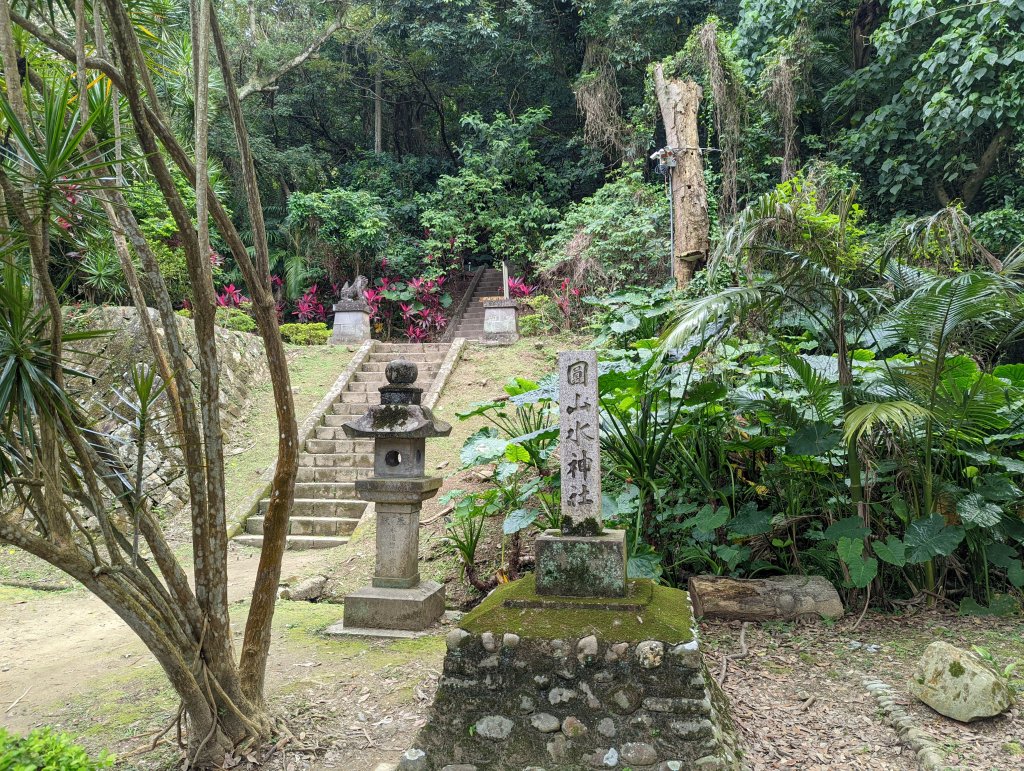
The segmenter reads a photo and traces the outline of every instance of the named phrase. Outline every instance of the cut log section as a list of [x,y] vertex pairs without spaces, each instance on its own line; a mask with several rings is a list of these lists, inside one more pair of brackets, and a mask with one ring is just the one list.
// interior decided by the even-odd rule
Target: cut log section
[[827,579],[819,576],[779,576],[762,579],[736,579],[712,576],[696,576],[689,579],[689,592],[696,616],[711,619],[751,621],[792,620],[813,616],[832,619],[843,617],[844,609],[836,589]]

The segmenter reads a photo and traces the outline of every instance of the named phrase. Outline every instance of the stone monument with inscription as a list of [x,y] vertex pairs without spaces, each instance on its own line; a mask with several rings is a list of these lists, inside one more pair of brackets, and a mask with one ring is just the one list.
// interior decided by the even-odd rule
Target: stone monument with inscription
[[604,530],[601,505],[600,414],[599,409],[597,356],[595,351],[559,352],[560,450],[561,472],[561,530],[548,530],[538,537],[536,544],[536,588],[540,595],[621,597],[626,595],[626,549],[625,530]]
[[561,528],[542,533],[536,540],[536,573],[499,586],[448,633],[443,673],[426,725],[397,764],[398,771],[509,771],[600,768],[617,769],[731,771],[740,767],[738,744],[725,697],[703,662],[688,593],[644,579],[627,579],[625,532],[604,529],[601,512],[600,419],[597,356],[592,350],[559,353],[560,401]]

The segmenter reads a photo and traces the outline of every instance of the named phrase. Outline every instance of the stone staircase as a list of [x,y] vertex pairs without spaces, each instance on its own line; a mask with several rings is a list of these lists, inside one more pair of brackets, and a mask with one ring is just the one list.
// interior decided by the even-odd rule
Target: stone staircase
[[455,333],[455,337],[463,337],[469,340],[479,341],[483,340],[484,308],[481,300],[486,297],[499,297],[503,295],[502,271],[495,269],[486,269],[483,274],[475,289],[462,317],[459,321]]
[[[342,425],[365,412],[371,403],[379,403],[379,387],[386,384],[384,371],[387,363],[399,357],[416,363],[419,370],[416,385],[428,392],[451,346],[447,343],[409,344],[376,342],[329,410],[322,416],[311,437],[307,438],[299,459],[298,475],[286,549],[328,548],[345,544],[369,505],[356,497],[354,480],[372,475],[373,457],[373,440],[348,440]],[[260,500],[255,513],[246,520],[244,533],[236,536],[235,542],[261,548],[264,518],[270,499]]]

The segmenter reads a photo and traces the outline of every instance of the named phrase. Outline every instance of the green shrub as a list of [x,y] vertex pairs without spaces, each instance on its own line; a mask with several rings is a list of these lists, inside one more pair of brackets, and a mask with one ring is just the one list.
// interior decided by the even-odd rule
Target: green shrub
[[233,307],[218,307],[216,311],[215,323],[222,328],[234,331],[241,332],[252,333],[256,331],[257,326],[254,320],[243,308]]
[[327,342],[331,333],[324,322],[316,323],[298,323],[284,324],[280,326],[281,335],[284,341],[295,345],[322,345]]
[[47,728],[37,729],[24,737],[16,737],[0,727],[0,769],[15,771],[95,771],[113,766],[114,757],[104,752],[97,760],[91,760],[83,748],[72,743],[71,738],[64,734],[54,732]]
[[551,325],[541,313],[532,313],[520,317],[519,322],[519,330],[522,335],[527,336],[536,336],[544,334],[551,330]]

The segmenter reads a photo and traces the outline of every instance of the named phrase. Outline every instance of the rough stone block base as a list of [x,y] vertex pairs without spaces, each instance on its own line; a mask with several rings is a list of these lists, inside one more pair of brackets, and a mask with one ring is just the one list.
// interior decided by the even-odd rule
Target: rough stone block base
[[596,536],[565,536],[556,530],[548,530],[536,539],[536,590],[538,594],[577,597],[599,596],[621,597],[626,595],[626,570],[627,558],[625,530],[607,530]]
[[334,322],[330,344],[361,343],[371,338],[371,329],[369,312],[365,304],[351,303],[337,303],[334,308]]
[[364,587],[345,597],[343,623],[345,628],[366,628],[412,630],[416,631],[425,629],[441,617],[444,611],[445,587],[437,582],[425,581],[415,587],[406,589],[372,587]]
[[495,345],[511,345],[519,339],[518,326],[517,305],[515,300],[499,300],[484,301],[483,339],[486,344]]
[[448,634],[443,674],[428,721],[398,768],[412,768],[406,757],[415,756],[418,769],[458,768],[462,771],[506,771],[604,768],[661,771],[739,769],[737,743],[725,697],[702,661],[686,593],[640,581],[632,582],[627,600],[553,599],[536,595],[531,577],[500,587]]

